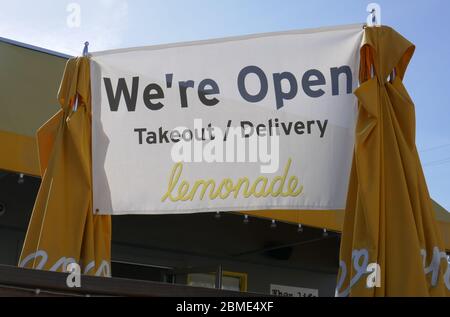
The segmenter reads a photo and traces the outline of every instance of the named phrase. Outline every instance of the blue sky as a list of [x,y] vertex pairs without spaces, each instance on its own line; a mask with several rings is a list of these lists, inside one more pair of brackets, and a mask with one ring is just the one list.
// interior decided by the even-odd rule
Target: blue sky
[[[206,39],[246,34],[365,22],[367,14],[364,9],[372,1],[356,0],[191,0],[82,0],[76,1],[54,0],[0,0],[0,36],[73,55],[80,55],[84,41],[89,40],[91,51],[146,45]],[[416,52],[406,76],[405,83],[416,105],[417,141],[431,196],[450,211],[450,41],[448,41],[450,0],[377,0],[382,9],[382,23],[393,27],[417,46]],[[80,26],[69,28],[67,7],[71,2],[80,6]]]

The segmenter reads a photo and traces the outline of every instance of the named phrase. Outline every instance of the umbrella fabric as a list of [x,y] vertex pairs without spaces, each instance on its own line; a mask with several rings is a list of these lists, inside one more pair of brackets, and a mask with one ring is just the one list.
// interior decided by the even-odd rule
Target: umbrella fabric
[[[61,110],[42,127],[37,133],[42,180],[29,225],[19,264],[22,267],[55,271],[66,271],[68,263],[79,262],[83,274],[106,276],[110,276],[111,217],[94,215],[92,208],[91,129],[90,63],[88,57],[70,59],[67,63],[58,94]],[[78,106],[74,112],[74,105]]]
[[347,202],[341,246],[340,263],[337,290],[337,296],[448,296],[450,285],[449,279],[450,271],[447,256],[434,215],[432,201],[429,195],[415,143],[415,116],[414,105],[402,82],[409,62],[413,55],[415,47],[399,34],[389,27],[366,28],[361,50],[360,86],[355,93],[359,101],[359,113],[356,129],[355,149]]

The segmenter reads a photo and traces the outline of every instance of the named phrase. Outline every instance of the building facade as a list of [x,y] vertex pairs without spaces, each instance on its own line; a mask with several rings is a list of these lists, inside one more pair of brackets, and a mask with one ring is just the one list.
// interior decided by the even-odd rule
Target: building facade
[[[112,255],[112,277],[162,283],[173,286],[174,292],[189,292],[186,286],[193,286],[269,295],[300,296],[334,296],[339,263],[340,230],[343,220],[343,211],[317,212],[284,211],[284,212],[215,213],[183,215],[145,216],[113,216]],[[38,128],[56,113],[59,107],[56,97],[59,85],[68,56],[0,38],[0,149],[0,265],[17,266],[31,213],[40,183],[40,174],[35,134]],[[449,251],[450,248],[450,215],[443,208],[435,203],[436,214]],[[148,288],[157,287],[148,295],[158,296],[157,284],[147,284]],[[0,277],[0,285],[6,283],[6,277]],[[166,294],[167,288],[160,288],[161,295]],[[217,293],[201,293],[212,295]],[[15,284],[9,280],[8,284]]]

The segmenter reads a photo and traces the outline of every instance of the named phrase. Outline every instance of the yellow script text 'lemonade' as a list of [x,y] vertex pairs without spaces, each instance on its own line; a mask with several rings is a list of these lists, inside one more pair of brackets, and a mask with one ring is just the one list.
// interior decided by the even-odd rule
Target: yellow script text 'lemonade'
[[219,183],[212,179],[206,180],[202,179],[196,180],[192,186],[187,180],[180,180],[183,169],[183,163],[179,162],[174,165],[171,172],[168,185],[168,189],[160,201],[164,202],[168,199],[173,202],[182,201],[192,201],[196,198],[203,200],[207,194],[210,200],[221,199],[226,199],[231,196],[236,199],[241,195],[246,198],[253,196],[257,198],[270,196],[275,197],[298,197],[303,191],[303,186],[299,184],[299,179],[295,176],[290,176],[288,182],[287,180],[292,159],[289,159],[285,165],[283,175],[274,177],[270,182],[268,177],[262,176],[258,177],[253,183],[246,177],[242,177],[235,181],[229,178],[222,179]]

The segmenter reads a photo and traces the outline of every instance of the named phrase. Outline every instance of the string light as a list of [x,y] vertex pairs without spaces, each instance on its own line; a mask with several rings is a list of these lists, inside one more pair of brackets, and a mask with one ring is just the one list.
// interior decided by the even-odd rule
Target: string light
[[323,231],[323,237],[328,237],[328,233],[326,228],[324,228]]
[[244,215],[244,219],[243,222],[244,224],[248,224],[249,223],[249,219],[248,215]]
[[221,217],[220,213],[221,212],[217,211],[214,217],[216,218],[214,219],[220,219]]
[[22,174],[19,174],[19,177],[17,182],[19,183],[17,184],[23,184],[25,180],[24,179],[24,174],[20,173]]
[[273,218],[270,226],[270,228],[275,229],[277,226],[276,222]]
[[298,224],[297,232],[300,233],[304,232],[303,231],[303,228],[301,224]]

